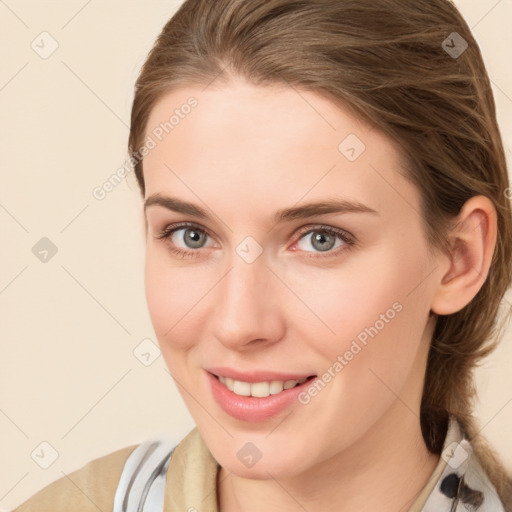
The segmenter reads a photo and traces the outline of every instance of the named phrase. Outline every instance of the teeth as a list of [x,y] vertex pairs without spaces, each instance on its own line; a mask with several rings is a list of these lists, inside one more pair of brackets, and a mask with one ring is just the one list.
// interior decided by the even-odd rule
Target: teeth
[[223,376],[224,381],[223,382],[229,390],[233,391],[234,387],[234,380],[231,378],[226,377],[225,379]]
[[219,381],[236,394],[242,396],[248,396],[259,397],[261,398],[280,393],[284,390],[292,388],[298,384],[302,384],[307,378],[306,377],[300,380],[275,381],[251,383],[236,380],[227,377],[219,376]]
[[283,382],[279,381],[271,381],[269,386],[269,390],[270,394],[276,394],[281,392],[284,388]]
[[262,382],[258,383],[254,383],[250,384],[251,396],[256,397],[266,397],[270,395],[270,384],[267,382]]
[[233,392],[238,395],[245,396],[250,396],[251,394],[251,384],[246,382],[238,381],[234,380],[234,385]]

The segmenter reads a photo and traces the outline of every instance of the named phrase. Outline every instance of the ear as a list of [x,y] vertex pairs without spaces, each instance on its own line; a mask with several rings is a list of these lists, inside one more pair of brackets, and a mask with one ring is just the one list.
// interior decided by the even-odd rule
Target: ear
[[479,195],[471,198],[466,202],[455,219],[449,234],[450,242],[450,255],[444,255],[438,262],[442,270],[439,274],[441,277],[435,288],[431,308],[432,312],[442,316],[454,313],[460,310],[474,298],[486,280],[494,253],[497,234],[497,215],[493,204],[489,198]]

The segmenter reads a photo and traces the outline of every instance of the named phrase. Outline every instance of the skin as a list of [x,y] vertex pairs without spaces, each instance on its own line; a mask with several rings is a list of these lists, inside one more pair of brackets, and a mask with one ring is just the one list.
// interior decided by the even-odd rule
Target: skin
[[[192,95],[199,103],[144,159],[145,199],[155,194],[180,198],[209,211],[209,221],[154,205],[146,208],[146,295],[151,318],[165,361],[208,448],[220,465],[217,495],[222,512],[268,510],[406,511],[427,482],[440,457],[427,452],[420,430],[419,411],[425,365],[436,314],[449,314],[461,309],[475,296],[487,275],[496,239],[495,213],[491,202],[483,196],[471,197],[454,223],[452,253],[429,253],[419,214],[419,191],[397,171],[403,165],[398,147],[381,132],[317,94],[281,86],[255,87],[236,77],[229,84],[183,87],[163,96],[150,113],[147,134]],[[299,403],[270,419],[252,424],[228,416],[214,400],[203,368],[219,365],[323,375],[365,327],[371,326],[397,302],[403,307],[367,344],[306,406]],[[334,198],[361,202],[379,213],[328,213],[273,224],[271,215],[279,209]],[[312,232],[335,226],[350,233],[357,243],[351,247],[339,238],[334,248],[322,252],[312,241]],[[201,248],[186,246],[183,227],[167,240],[156,238],[165,227],[178,222],[190,222],[207,233]],[[356,134],[367,148],[353,163],[337,149],[348,134]],[[248,235],[254,238],[264,251],[253,263],[246,263],[235,250]],[[237,458],[237,451],[251,441],[263,455],[250,469]],[[182,258],[171,251],[173,246],[190,252]]]

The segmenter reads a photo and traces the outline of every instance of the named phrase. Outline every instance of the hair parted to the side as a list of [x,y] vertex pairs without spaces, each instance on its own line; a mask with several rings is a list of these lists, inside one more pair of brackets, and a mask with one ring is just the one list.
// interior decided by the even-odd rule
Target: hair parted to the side
[[[479,361],[493,350],[509,317],[500,313],[502,298],[512,282],[512,212],[506,189],[510,190],[502,141],[496,118],[495,105],[489,78],[478,46],[468,26],[454,5],[446,0],[186,0],[164,27],[142,68],[136,84],[131,119],[129,150],[131,155],[144,145],[149,115],[156,102],[167,92],[186,85],[227,84],[232,76],[239,76],[256,85],[289,85],[298,89],[314,91],[352,111],[390,136],[401,148],[405,163],[404,175],[417,186],[421,194],[425,234],[431,247],[448,250],[447,239],[451,220],[470,197],[482,194],[492,200],[497,212],[498,238],[489,274],[475,298],[461,310],[448,316],[438,316],[429,354],[421,408],[421,426],[426,445],[431,452],[440,453],[446,432],[448,414],[456,415],[474,445],[478,456],[506,506],[512,510],[512,482],[499,459],[479,432],[473,413],[475,394],[473,370]],[[443,40],[456,31],[469,45],[458,58],[452,58],[442,47]],[[140,190],[144,196],[143,159],[134,166]]]

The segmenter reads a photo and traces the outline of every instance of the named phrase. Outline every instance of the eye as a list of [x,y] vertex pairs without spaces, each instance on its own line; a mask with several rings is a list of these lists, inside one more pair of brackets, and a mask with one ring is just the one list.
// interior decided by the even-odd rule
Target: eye
[[[354,238],[346,231],[330,226],[317,226],[312,229],[308,229],[306,232],[302,231],[299,241],[296,244],[300,250],[307,252],[318,253],[310,257],[320,257],[337,255],[342,251],[349,250],[355,243]],[[340,248],[341,246],[341,250],[332,250]],[[310,246],[314,250],[309,250]],[[319,253],[328,253],[324,255]]]
[[193,257],[198,256],[198,249],[203,248],[205,242],[209,236],[206,231],[191,223],[183,223],[178,225],[174,224],[166,227],[155,237],[158,239],[164,239],[169,242],[169,246],[171,251],[181,257]]

